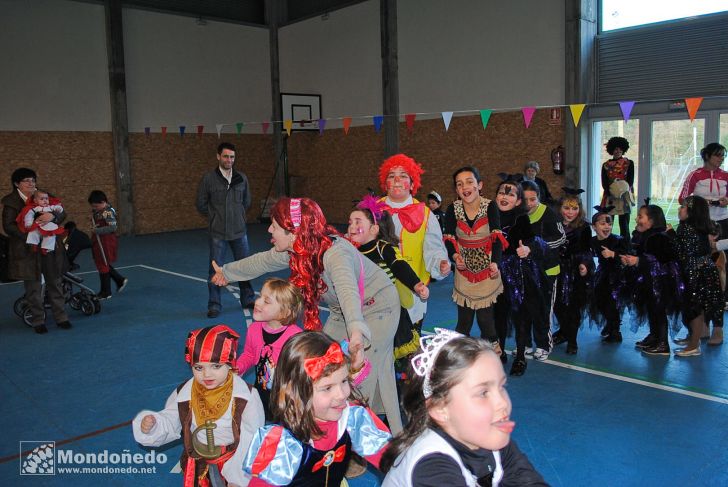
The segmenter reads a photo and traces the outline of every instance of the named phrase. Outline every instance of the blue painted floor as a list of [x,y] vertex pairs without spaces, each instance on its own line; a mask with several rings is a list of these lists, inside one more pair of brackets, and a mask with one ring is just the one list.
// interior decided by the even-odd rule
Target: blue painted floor
[[[181,475],[172,472],[182,447],[177,443],[156,452],[167,455],[148,464],[130,465],[139,468],[154,468],[154,473],[72,473],[56,471],[55,476],[21,475],[18,453],[41,442],[56,441],[56,449],[77,453],[144,454],[149,452],[135,443],[128,422],[141,409],[161,409],[171,390],[191,375],[183,359],[184,341],[189,330],[214,323],[205,317],[207,297],[206,283],[207,248],[205,232],[189,231],[121,239],[119,268],[131,281],[124,293],[102,303],[101,314],[88,317],[70,310],[74,329],[67,331],[51,326],[48,335],[37,336],[13,314],[12,303],[23,293],[21,284],[0,284],[0,486],[98,486],[181,486]],[[566,356],[562,344],[545,364],[530,361],[526,375],[508,382],[517,427],[513,437],[550,484],[555,486],[630,485],[653,486],[690,485],[728,485],[728,346],[703,349],[701,358],[646,357],[635,351],[632,344],[645,333],[632,334],[625,325],[622,345],[602,345],[598,330],[586,328],[581,331],[579,355]],[[454,327],[455,308],[450,299],[452,280],[432,284],[426,328],[437,326]],[[245,334],[246,319],[232,293],[224,292],[224,310],[216,322],[225,322]],[[81,275],[93,289],[99,284],[88,250],[79,259]],[[269,241],[263,225],[251,226],[252,250],[266,250]],[[354,487],[380,485],[376,475],[371,472],[349,483]],[[259,290],[262,278],[253,283]]]

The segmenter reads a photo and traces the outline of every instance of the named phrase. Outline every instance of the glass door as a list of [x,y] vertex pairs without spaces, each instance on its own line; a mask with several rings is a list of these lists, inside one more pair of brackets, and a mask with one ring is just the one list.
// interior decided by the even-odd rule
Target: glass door
[[697,118],[693,121],[687,120],[656,120],[651,122],[650,155],[650,189],[651,203],[661,206],[665,214],[668,223],[676,228],[678,221],[677,213],[679,205],[678,197],[687,175],[693,170],[702,166],[700,151],[704,146],[705,120]]

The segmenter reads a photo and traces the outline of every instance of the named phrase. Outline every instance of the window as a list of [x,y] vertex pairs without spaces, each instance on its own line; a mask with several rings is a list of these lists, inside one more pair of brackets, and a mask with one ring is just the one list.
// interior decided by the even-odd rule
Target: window
[[720,12],[728,10],[728,0],[703,0],[697,1],[675,0],[601,0],[601,32],[618,29],[695,16]]
[[728,113],[724,113],[720,115],[719,132],[719,136],[720,144],[724,146],[724,147],[728,147]]

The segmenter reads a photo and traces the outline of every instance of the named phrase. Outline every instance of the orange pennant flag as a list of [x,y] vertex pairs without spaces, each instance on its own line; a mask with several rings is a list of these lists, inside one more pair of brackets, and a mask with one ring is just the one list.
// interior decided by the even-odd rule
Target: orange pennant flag
[[685,98],[686,106],[689,116],[690,120],[693,121],[701,104],[703,100],[703,97],[695,97],[693,98]]
[[283,124],[286,131],[289,137],[290,137],[292,128],[292,120],[288,119],[289,120],[284,120],[284,122]]
[[352,120],[352,117],[344,117],[343,120],[343,127],[345,134],[349,135],[348,134],[349,130]]

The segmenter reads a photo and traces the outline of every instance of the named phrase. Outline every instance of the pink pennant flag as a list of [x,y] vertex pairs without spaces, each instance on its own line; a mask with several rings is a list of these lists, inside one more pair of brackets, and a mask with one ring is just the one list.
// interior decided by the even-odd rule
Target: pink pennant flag
[[685,98],[686,106],[689,116],[690,120],[693,121],[701,104],[703,100],[703,97],[695,97],[693,98]]
[[270,122],[266,121],[267,122],[262,122],[262,130],[263,134],[267,134],[270,124]]
[[406,124],[408,131],[412,132],[416,115],[417,114],[412,113],[410,114],[406,114],[405,117]]
[[528,106],[530,107],[523,107],[522,110],[525,126],[528,129],[530,125],[534,114],[536,110],[537,109],[533,106]]
[[636,102],[634,101],[623,101],[619,103],[622,112],[625,123],[627,123],[630,117],[631,112]]
[[350,117],[344,117],[343,120],[343,127],[345,134],[347,134],[348,136],[349,129],[352,122],[352,118]]

